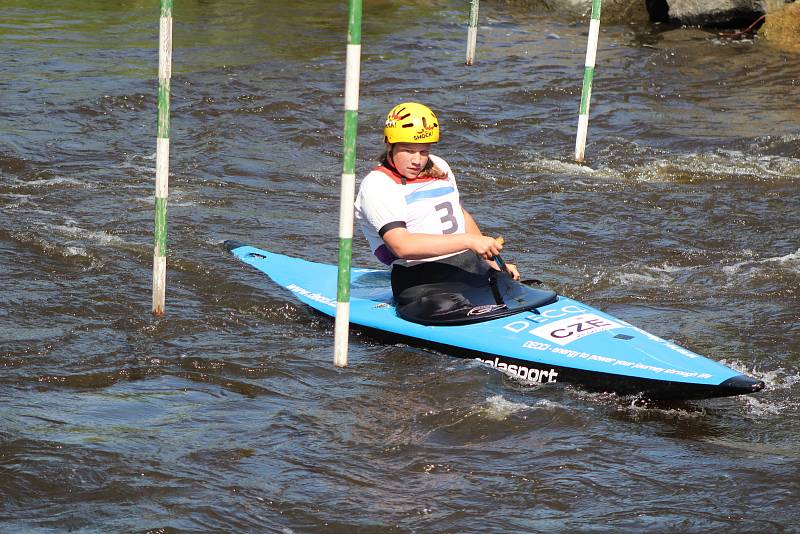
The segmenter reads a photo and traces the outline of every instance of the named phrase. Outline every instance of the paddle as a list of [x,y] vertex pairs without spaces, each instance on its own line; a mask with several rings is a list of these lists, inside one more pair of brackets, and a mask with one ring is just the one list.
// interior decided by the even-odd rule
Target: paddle
[[[499,254],[493,256],[493,259],[499,267],[513,278],[513,275]],[[504,237],[500,236],[494,239],[500,246],[504,245]]]

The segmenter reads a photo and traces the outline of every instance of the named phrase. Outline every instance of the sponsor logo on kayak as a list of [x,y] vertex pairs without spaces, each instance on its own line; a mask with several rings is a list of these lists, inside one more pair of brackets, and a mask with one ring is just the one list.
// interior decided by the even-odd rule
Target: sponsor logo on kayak
[[601,362],[613,366],[620,366],[638,370],[647,371],[654,373],[677,375],[686,378],[690,378],[707,379],[712,378],[711,374],[698,372],[666,368],[603,356],[585,352],[572,350],[560,347],[553,347],[551,352],[565,356],[571,359],[581,359],[591,361]]
[[547,351],[551,346],[550,344],[533,341],[526,341],[523,345],[524,348],[532,349],[542,351]]
[[337,304],[335,300],[325,296],[318,293],[312,292],[306,289],[301,287],[294,284],[290,284],[286,286],[289,290],[298,295],[303,296],[309,299],[335,308]]
[[467,316],[471,316],[482,315],[501,309],[508,307],[504,304],[492,304],[488,305],[478,306],[471,309],[467,312]]
[[566,345],[580,338],[616,328],[623,328],[623,325],[615,321],[593,314],[585,314],[564,319],[538,327],[532,330],[531,333],[559,345]]
[[519,333],[529,328],[533,325],[545,323],[549,322],[555,319],[563,318],[572,315],[590,312],[587,308],[575,305],[567,305],[562,307],[544,310],[539,313],[527,315],[523,320],[517,320],[505,325],[504,328],[515,333]]
[[610,363],[616,365],[630,366],[635,365],[631,362],[628,362],[609,357],[589,353],[580,351],[576,351],[559,347],[552,348],[553,353],[565,355],[570,358],[578,358],[606,363]]
[[507,373],[529,381],[540,383],[551,382],[557,382],[556,378],[558,374],[555,369],[546,370],[514,364],[509,364],[502,362],[497,358],[491,359],[474,358],[478,361]]

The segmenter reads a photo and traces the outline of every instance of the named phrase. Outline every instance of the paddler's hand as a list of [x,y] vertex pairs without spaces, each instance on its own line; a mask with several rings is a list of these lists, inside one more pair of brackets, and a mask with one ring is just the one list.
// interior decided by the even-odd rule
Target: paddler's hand
[[[506,261],[505,266],[507,270],[506,272],[515,280],[519,281],[521,279],[520,274],[515,264],[507,263]],[[488,261],[489,265],[494,269],[500,271],[504,270],[498,265],[496,261]]]
[[474,234],[467,234],[471,239],[471,244],[469,248],[485,260],[492,260],[495,256],[499,254],[503,247],[502,243],[492,237]]
[[[503,270],[515,280],[520,280],[520,276],[518,270],[514,264],[507,263],[501,259],[498,253],[492,257],[492,261],[490,263],[496,270]],[[495,240],[501,250],[505,242],[503,236],[498,236]]]
[[508,274],[511,275],[514,280],[519,281],[521,277],[519,272],[515,264],[508,263],[506,262],[505,264],[508,270]]

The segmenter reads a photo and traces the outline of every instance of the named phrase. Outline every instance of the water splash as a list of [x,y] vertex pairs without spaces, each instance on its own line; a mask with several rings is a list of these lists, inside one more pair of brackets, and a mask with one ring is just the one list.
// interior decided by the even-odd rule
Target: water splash
[[[770,267],[777,265],[790,271],[800,273],[800,247],[797,251],[782,256],[770,257],[759,259],[750,259],[738,262],[732,265],[727,265],[722,267],[722,271],[727,275],[732,277],[741,274],[748,278],[756,276],[765,266]],[[744,251],[748,255],[753,256],[752,251]]]
[[488,404],[483,411],[486,416],[490,419],[498,421],[504,420],[509,416],[519,411],[530,408],[525,404],[512,402],[506,399],[501,394],[486,398]]

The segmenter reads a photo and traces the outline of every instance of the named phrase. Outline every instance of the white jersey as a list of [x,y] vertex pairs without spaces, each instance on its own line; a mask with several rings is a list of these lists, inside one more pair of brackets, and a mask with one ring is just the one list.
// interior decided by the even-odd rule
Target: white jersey
[[382,239],[384,233],[392,228],[405,227],[410,233],[439,234],[465,233],[466,229],[455,178],[448,164],[437,156],[429,155],[431,162],[447,176],[443,178],[428,177],[403,181],[400,175],[388,168],[380,166],[372,170],[362,181],[355,204],[355,216],[375,256],[386,265],[398,264],[408,265],[440,259],[454,254],[416,260],[407,260],[396,257]]

